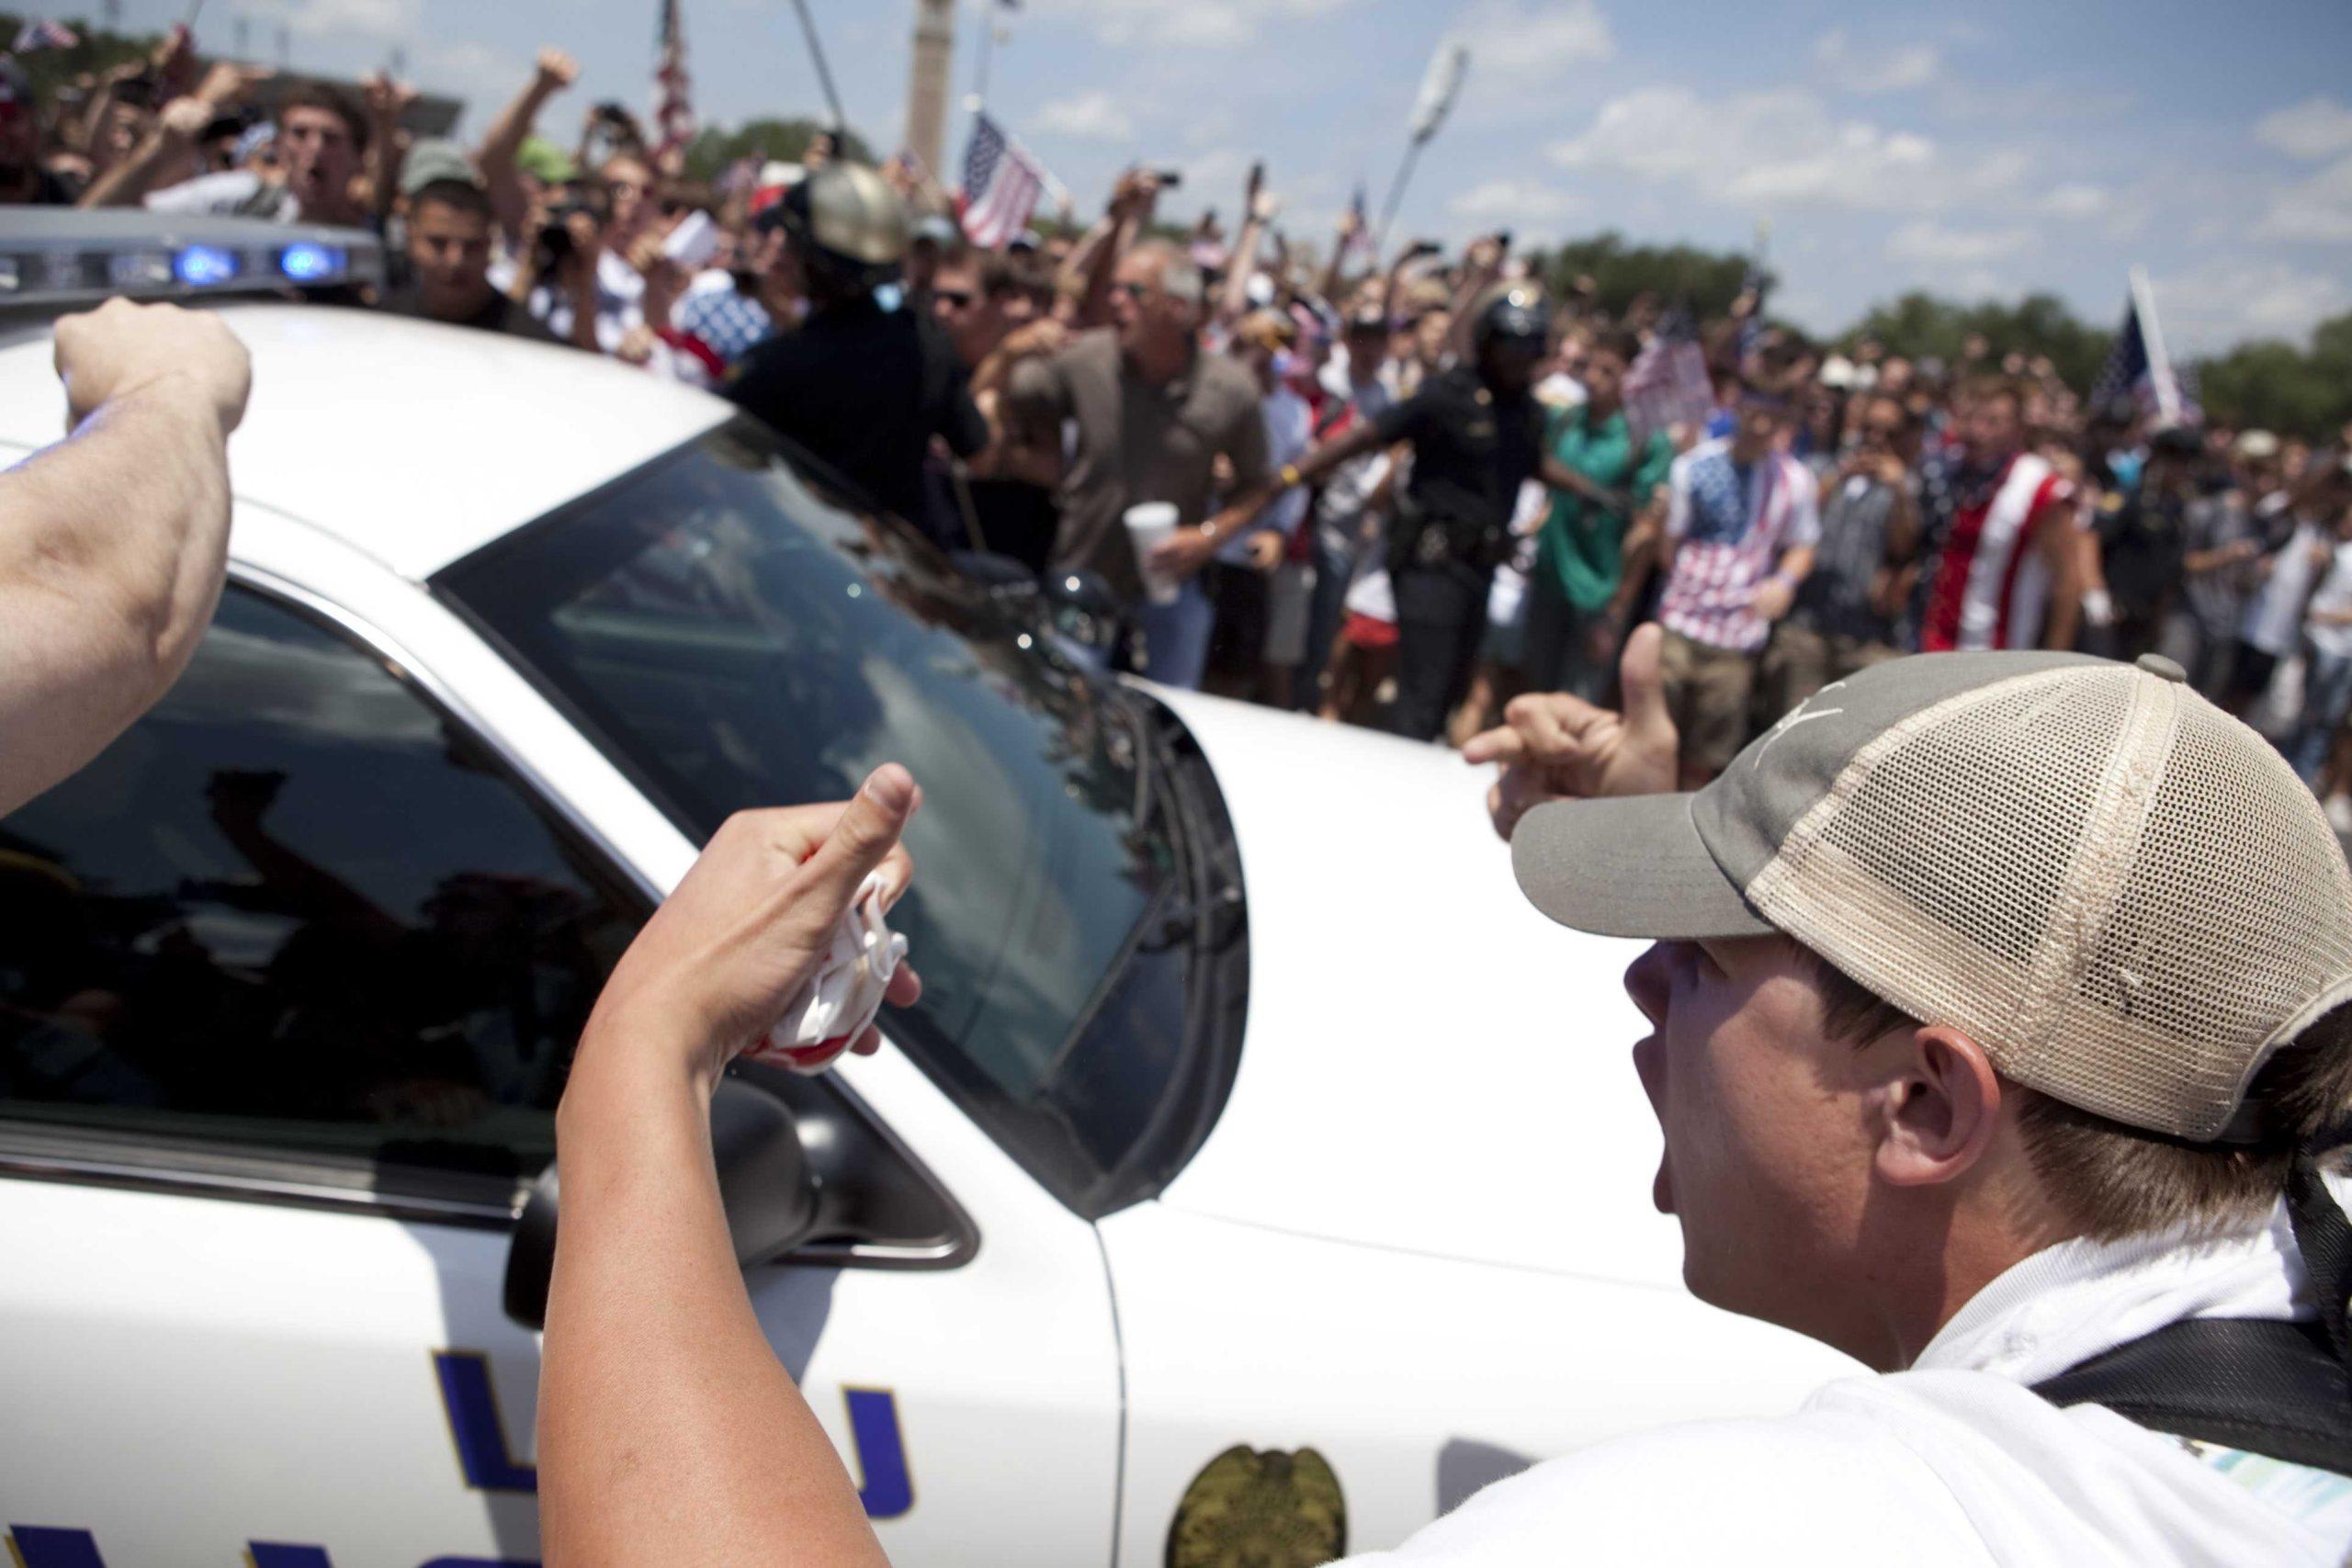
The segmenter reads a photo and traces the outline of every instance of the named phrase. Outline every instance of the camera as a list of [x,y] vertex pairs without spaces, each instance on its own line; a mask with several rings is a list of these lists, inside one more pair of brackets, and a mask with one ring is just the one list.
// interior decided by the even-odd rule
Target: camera
[[547,278],[573,255],[574,245],[568,223],[571,217],[583,214],[601,223],[603,215],[590,203],[575,199],[549,206],[532,241],[533,274],[542,279]]

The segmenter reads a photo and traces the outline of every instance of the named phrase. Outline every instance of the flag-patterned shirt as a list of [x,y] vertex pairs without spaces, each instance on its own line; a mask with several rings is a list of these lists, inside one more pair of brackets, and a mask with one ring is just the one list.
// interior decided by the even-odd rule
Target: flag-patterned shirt
[[1675,553],[1658,618],[1667,628],[1695,641],[1743,652],[1762,648],[1770,626],[1750,607],[1753,595],[1786,550],[1815,546],[1819,536],[1816,480],[1802,463],[1775,451],[1745,467],[1733,461],[1729,438],[1702,442],[1676,461],[1670,472],[1667,537]]

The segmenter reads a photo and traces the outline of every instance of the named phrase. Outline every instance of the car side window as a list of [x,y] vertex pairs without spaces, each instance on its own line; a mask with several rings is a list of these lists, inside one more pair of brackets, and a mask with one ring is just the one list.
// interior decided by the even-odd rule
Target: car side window
[[232,584],[187,671],[164,700],[85,770],[0,822],[0,1119],[364,1168],[396,1184],[401,1172],[469,1173],[506,1182],[534,1173],[553,1155],[552,1111],[586,1013],[642,917],[632,897],[613,887],[480,743],[359,645],[282,604]]

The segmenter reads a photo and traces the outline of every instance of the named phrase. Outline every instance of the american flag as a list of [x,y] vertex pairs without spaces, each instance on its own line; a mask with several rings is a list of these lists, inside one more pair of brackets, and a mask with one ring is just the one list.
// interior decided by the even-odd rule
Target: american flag
[[25,22],[15,41],[13,52],[23,55],[47,49],[73,49],[81,42],[79,35],[59,21],[46,18],[33,18]]
[[964,165],[961,217],[964,231],[972,243],[988,249],[1004,246],[1027,228],[1049,180],[1044,169],[984,113],[977,115]]
[[1702,426],[1713,408],[1714,397],[1703,348],[1686,335],[1662,331],[1643,348],[1627,373],[1621,390],[1630,423],[1640,439],[1679,424],[1691,433]]
[[686,71],[679,0],[663,0],[658,40],[660,54],[655,77],[658,90],[655,115],[659,134],[657,153],[682,152],[695,135],[695,121],[689,99],[690,81]]
[[2194,423],[2202,416],[2192,380],[2174,368],[2165,349],[2144,279],[2135,275],[2122,325],[2092,389],[2091,404],[2095,411],[2129,398],[2145,417],[2159,424]]

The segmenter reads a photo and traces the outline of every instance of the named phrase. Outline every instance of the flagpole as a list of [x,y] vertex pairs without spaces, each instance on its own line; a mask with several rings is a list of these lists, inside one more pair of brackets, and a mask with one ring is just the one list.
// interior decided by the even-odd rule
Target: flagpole
[[2168,426],[2180,422],[2180,400],[2177,382],[2164,342],[2154,303],[2152,287],[2145,268],[2136,265],[2130,269],[2130,284],[2134,308],[2138,314],[2143,344],[2148,358],[2160,422]]
[[808,8],[807,0],[794,0],[794,4],[820,85],[831,108],[837,140],[845,137],[847,127],[846,120],[818,33]]
[[981,8],[983,32],[977,57],[976,84],[973,97],[975,107],[984,107],[989,91],[993,48],[998,27],[996,9],[997,0],[982,0]]
[[1374,239],[1374,265],[1378,265],[1378,258],[1385,253],[1385,243],[1390,227],[1426,139],[1417,137],[1410,143],[1385,202],[1381,220]]

